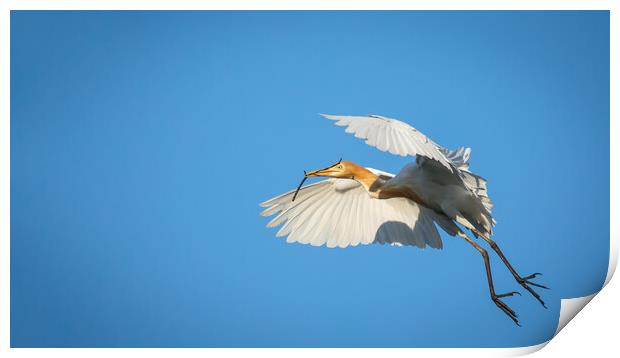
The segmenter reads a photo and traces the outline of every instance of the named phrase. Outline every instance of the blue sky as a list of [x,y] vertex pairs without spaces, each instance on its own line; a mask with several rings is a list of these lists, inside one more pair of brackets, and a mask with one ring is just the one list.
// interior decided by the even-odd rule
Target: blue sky
[[[551,337],[557,324],[561,298],[583,296],[599,290],[606,276],[609,248],[609,12],[123,12],[16,12],[11,13],[11,345],[15,347],[64,346],[293,346],[499,347],[537,344]],[[521,274],[544,272],[541,281],[553,289],[540,292],[550,308],[546,310],[527,294],[505,299],[517,312],[524,327],[518,328],[490,302],[480,255],[461,239],[444,236],[444,250],[368,246],[333,250],[283,242],[259,215],[258,203],[297,185],[303,170],[327,166],[340,158],[395,173],[410,160],[377,151],[317,114],[379,114],[405,120],[445,147],[472,146],[471,170],[487,178],[498,224],[494,236]],[[493,254],[492,263],[498,292],[522,290]]]

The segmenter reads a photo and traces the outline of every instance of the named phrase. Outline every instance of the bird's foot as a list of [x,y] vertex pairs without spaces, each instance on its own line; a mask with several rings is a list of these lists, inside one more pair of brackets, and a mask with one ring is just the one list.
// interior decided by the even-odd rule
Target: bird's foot
[[517,318],[516,312],[512,309],[505,303],[500,298],[506,297],[513,296],[517,294],[520,295],[519,292],[515,291],[497,295],[492,293],[491,297],[493,301],[496,305],[499,308],[507,315],[513,320],[516,325],[521,326]]
[[543,305],[543,307],[547,308],[546,304],[545,303],[541,298],[533,289],[530,285],[533,286],[545,289],[549,289],[549,288],[543,285],[533,282],[530,281],[530,280],[542,275],[541,273],[534,273],[534,274],[524,277],[517,276],[516,278],[517,282],[529,292]]

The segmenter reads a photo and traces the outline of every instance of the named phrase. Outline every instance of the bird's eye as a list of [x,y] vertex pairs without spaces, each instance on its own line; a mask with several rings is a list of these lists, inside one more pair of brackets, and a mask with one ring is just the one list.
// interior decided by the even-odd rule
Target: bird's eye
[[340,165],[339,164],[338,169],[342,169],[342,165]]

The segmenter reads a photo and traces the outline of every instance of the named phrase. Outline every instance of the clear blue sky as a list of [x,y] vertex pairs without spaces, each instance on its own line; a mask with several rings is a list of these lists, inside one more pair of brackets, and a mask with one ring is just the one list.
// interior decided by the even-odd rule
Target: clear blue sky
[[[16,347],[67,346],[514,346],[536,344],[549,338],[556,328],[561,298],[587,295],[599,289],[606,275],[609,247],[609,12],[55,12],[13,12],[11,16],[11,344]],[[316,114],[378,114],[403,119],[445,147],[472,146],[472,170],[487,178],[498,222],[495,238],[521,273],[543,272],[550,291],[539,290],[550,308],[546,310],[527,294],[505,300],[518,312],[523,328],[516,327],[489,299],[481,256],[461,239],[444,237],[444,250],[368,246],[333,250],[283,242],[259,215],[259,202],[296,186],[303,170],[326,166],[340,157],[394,173],[409,160],[378,152]],[[497,291],[522,290],[492,254]]]

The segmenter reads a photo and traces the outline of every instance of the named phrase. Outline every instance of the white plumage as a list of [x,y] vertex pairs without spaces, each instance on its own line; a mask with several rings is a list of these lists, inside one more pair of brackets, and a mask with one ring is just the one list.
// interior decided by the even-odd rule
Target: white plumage
[[[297,201],[292,201],[294,190],[260,204],[268,208],[261,214],[265,216],[280,213],[267,225],[271,227],[283,224],[276,236],[289,236],[287,242],[297,242],[319,246],[325,244],[329,247],[342,247],[373,243],[396,243],[424,248],[427,244],[435,249],[443,246],[433,222],[437,223],[450,235],[457,234],[452,220],[490,235],[495,222],[491,215],[491,202],[486,193],[486,181],[468,170],[471,150],[465,147],[450,151],[438,145],[416,129],[398,120],[376,115],[366,116],[345,116],[321,115],[335,121],[336,126],[346,126],[345,131],[365,140],[367,144],[384,151],[403,156],[417,156],[417,161],[405,166],[397,176],[367,167],[382,180],[384,189],[402,187],[412,190],[422,199],[427,208],[406,197],[377,200],[355,180],[347,179],[349,190],[336,190],[343,179],[329,179],[301,188]],[[357,230],[363,223],[364,231]]]
[[454,166],[441,151],[442,148],[436,144],[426,136],[407,124],[398,120],[376,115],[364,116],[339,116],[322,114],[323,117],[336,121],[336,126],[346,126],[345,132],[354,134],[358,138],[365,139],[367,144],[377,148],[382,151],[387,151],[393,154],[403,156],[411,156],[422,155],[438,161],[447,168],[452,170]]
[[[518,325],[517,314],[500,299],[517,293],[495,294],[487,252],[464,233],[457,223],[470,230],[476,237],[482,237],[500,257],[519,284],[527,290],[544,306],[543,299],[529,286],[546,287],[530,281],[539,274],[522,277],[515,271],[495,242],[490,239],[495,221],[491,214],[492,204],[488,194],[486,180],[469,171],[471,149],[462,147],[452,151],[442,147],[414,128],[398,120],[376,115],[364,116],[346,116],[322,115],[372,146],[382,151],[401,156],[415,156],[416,160],[404,166],[396,176],[379,170],[364,167],[348,161],[341,161],[329,167],[306,173],[300,187],[261,203],[263,216],[275,216],[266,226],[271,227],[281,226],[276,236],[287,236],[287,242],[296,242],[315,246],[344,247],[375,243],[408,246],[442,248],[442,243],[437,226],[451,236],[459,235],[479,251],[484,261],[492,301]],[[328,177],[318,182],[302,187],[307,177]]]

